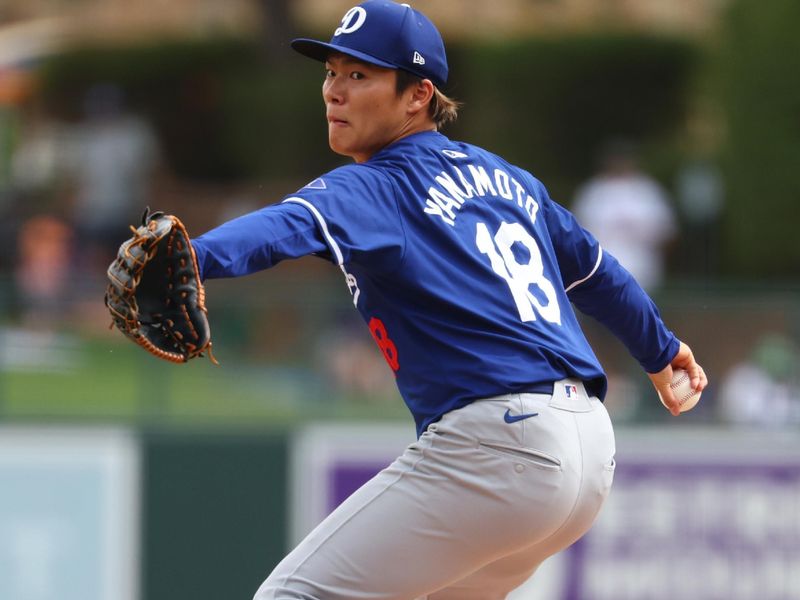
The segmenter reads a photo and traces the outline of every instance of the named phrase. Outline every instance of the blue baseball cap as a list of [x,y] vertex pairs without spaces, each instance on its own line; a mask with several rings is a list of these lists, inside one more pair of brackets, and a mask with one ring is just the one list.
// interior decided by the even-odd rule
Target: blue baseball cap
[[443,39],[435,26],[425,15],[407,5],[384,0],[368,0],[347,11],[329,43],[305,38],[294,39],[291,43],[292,48],[306,56],[324,62],[331,52],[339,52],[380,67],[404,70],[425,79],[430,79],[437,87],[443,87],[447,82],[448,68]]

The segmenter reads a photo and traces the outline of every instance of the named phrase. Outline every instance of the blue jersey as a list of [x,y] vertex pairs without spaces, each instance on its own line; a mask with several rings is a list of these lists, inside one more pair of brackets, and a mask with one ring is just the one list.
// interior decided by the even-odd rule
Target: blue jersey
[[380,151],[365,163],[345,166],[323,175],[277,205],[239,219],[194,240],[204,277],[235,276],[270,266],[283,258],[312,253],[323,254],[342,268],[355,304],[396,378],[399,391],[414,416],[419,433],[444,414],[478,399],[508,393],[545,390],[560,378],[575,377],[584,381],[589,391],[602,398],[606,388],[605,376],[577,321],[572,304],[603,322],[622,340],[647,371],[654,372],[666,366],[677,351],[678,341],[662,322],[653,303],[631,277],[565,209],[550,199],[543,185],[529,173],[476,146],[452,141],[437,132],[411,134]]

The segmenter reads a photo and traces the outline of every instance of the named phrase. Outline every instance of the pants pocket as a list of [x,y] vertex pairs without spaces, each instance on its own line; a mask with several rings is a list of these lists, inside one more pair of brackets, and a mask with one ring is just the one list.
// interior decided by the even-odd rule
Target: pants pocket
[[538,468],[551,471],[561,471],[561,461],[557,458],[549,454],[534,449],[523,447],[513,446],[499,442],[485,441],[478,441],[478,447],[482,450],[493,455],[516,460],[521,460]]

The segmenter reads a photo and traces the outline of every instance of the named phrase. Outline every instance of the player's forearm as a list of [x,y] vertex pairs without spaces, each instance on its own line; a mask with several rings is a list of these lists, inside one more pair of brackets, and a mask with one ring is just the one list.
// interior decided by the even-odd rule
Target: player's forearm
[[621,340],[631,354],[648,373],[659,372],[670,362],[679,349],[679,342],[675,335],[666,327],[654,302],[628,272],[622,268],[610,254],[604,253],[602,265],[591,279],[570,294],[570,298],[581,311],[595,318]]
[[235,219],[207,232],[193,240],[202,279],[234,277],[245,275],[268,268],[287,258],[295,258],[309,254],[326,252],[327,248],[317,230],[317,226],[309,212],[302,207],[285,204],[279,204],[256,211]]

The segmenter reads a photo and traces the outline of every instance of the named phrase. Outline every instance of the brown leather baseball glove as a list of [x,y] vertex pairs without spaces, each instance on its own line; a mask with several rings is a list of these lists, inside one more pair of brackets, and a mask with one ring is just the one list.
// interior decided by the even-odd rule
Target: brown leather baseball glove
[[108,268],[109,283],[105,296],[105,303],[111,314],[113,324],[125,335],[157,357],[172,362],[184,362],[207,353],[212,361],[217,364],[211,352],[211,337],[205,304],[205,293],[199,273],[196,256],[186,229],[177,217],[159,212],[150,213],[149,208],[143,214],[141,227],[131,227],[134,236],[122,244],[115,259]]

